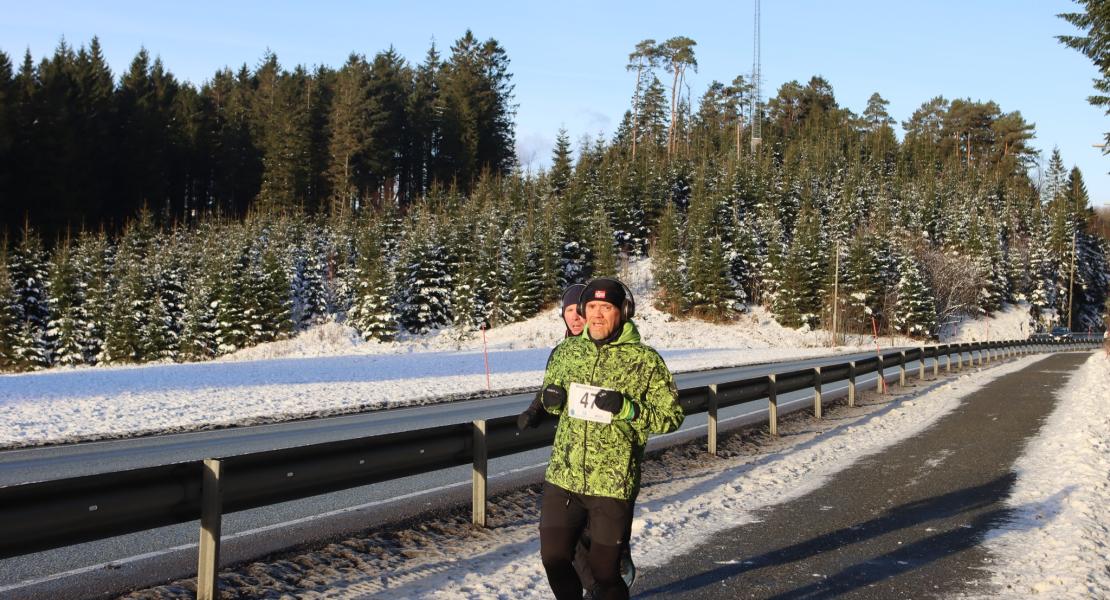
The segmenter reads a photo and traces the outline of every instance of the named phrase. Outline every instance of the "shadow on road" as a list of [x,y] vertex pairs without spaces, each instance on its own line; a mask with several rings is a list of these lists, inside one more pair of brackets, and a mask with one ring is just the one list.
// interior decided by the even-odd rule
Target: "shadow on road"
[[[1010,515],[1024,509],[991,508],[1009,495],[1017,476],[1011,473],[983,485],[967,488],[892,508],[877,518],[762,554],[735,564],[729,564],[636,594],[640,598],[666,597],[703,588],[768,567],[792,563],[854,544],[863,543],[906,528],[919,528],[929,522],[952,520],[948,527],[936,534],[899,546],[895,550],[850,566],[811,584],[770,596],[774,599],[799,598],[820,598],[839,595],[912,570],[949,555],[978,545],[986,534],[1009,520]],[[1036,506],[1040,514],[1054,515],[1073,488],[1068,487]],[[1028,524],[1011,523],[1008,530],[1028,529]],[[966,522],[960,522],[961,515],[968,517]]]

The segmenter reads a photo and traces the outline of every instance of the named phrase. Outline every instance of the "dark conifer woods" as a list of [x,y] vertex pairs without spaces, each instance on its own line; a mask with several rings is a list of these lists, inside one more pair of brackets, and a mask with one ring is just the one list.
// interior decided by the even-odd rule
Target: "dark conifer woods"
[[[1035,129],[1017,110],[988,101],[933,97],[898,124],[878,91],[858,115],[838,103],[831,83],[819,77],[785,83],[753,116],[745,76],[711,84],[695,99],[684,81],[697,69],[696,41],[683,37],[638,43],[626,65],[636,79],[628,110],[612,139],[572,140],[560,130],[548,171],[524,173],[515,165],[512,79],[506,49],[468,33],[446,49],[433,48],[416,64],[388,49],[370,58],[354,53],[342,67],[286,67],[270,52],[253,68],[221,69],[199,89],[180,81],[144,49],[116,82],[104,63],[97,40],[77,51],[62,43],[53,56],[16,68],[0,53],[0,186],[8,235],[0,250],[0,370],[26,370],[66,365],[202,360],[282,338],[331,319],[349,324],[365,339],[389,340],[444,328],[459,336],[534,316],[557,299],[563,286],[599,275],[619,275],[629,259],[651,256],[659,309],[678,315],[725,322],[756,305],[767,307],[783,325],[868,333],[875,327],[928,340],[961,317],[991,314],[1009,303],[1028,302],[1031,327],[1101,328],[1110,280],[1105,223],[1090,209],[1082,173],[1055,150],[1040,181],[1030,177]],[[753,118],[761,118],[763,142],[756,150],[748,144]]]

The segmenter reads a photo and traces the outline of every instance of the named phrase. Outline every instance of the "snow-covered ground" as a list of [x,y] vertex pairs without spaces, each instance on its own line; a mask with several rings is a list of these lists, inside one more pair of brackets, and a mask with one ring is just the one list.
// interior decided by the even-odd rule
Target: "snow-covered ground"
[[[903,394],[893,400],[840,409],[835,420],[798,419],[785,423],[778,440],[734,436],[725,440],[718,460],[709,460],[692,448],[673,450],[645,464],[644,483],[633,525],[633,545],[638,565],[645,568],[666,564],[670,558],[694,548],[707,534],[755,520],[757,511],[805,495],[854,462],[924,430],[958,406],[963,399],[993,379],[1021,369],[1040,358],[1028,357],[982,371],[971,371]],[[264,590],[272,596],[324,599],[426,598],[445,599],[546,598],[549,594],[539,557],[537,528],[539,496],[532,488],[503,496],[490,508],[491,528],[475,530],[462,515],[426,523],[413,528],[374,533],[337,542],[310,552],[247,565],[221,575],[221,583],[242,595]],[[1013,583],[1014,597],[1026,597],[1040,590],[1052,598],[1089,598],[1110,596],[1107,573],[1110,512],[1110,418],[1105,398],[1110,397],[1110,360],[1101,352],[1095,354],[1060,397],[1064,399],[1020,463],[1017,491],[1010,504],[1042,507],[1016,515],[1014,531],[1004,530],[987,543],[998,559],[989,566],[997,583]],[[190,581],[133,593],[132,598],[189,598]]]
[[1006,305],[990,317],[982,317],[975,319],[967,319],[945,328],[941,332],[941,338],[946,343],[983,341],[988,340],[1010,340],[1027,339],[1032,332],[1030,322],[1029,305],[1023,302],[1017,305]]
[[1110,355],[1097,351],[1072,378],[1068,386],[1058,396],[1059,401],[1037,437],[1031,440],[1016,464],[1017,483],[1008,503],[1014,512],[1008,525],[990,534],[984,544],[995,559],[989,567],[998,591],[992,597],[1021,598],[1110,598]]
[[[564,328],[556,308],[532,319],[481,333],[460,336],[456,330],[444,330],[387,343],[361,341],[352,329],[333,323],[319,326],[292,339],[249,348],[217,361],[203,363],[58,369],[41,372],[0,376],[0,448],[36,445],[253,424],[434,402],[477,394],[531,389],[539,385],[549,351],[562,337]],[[782,360],[856,350],[861,347],[827,347],[825,333],[782,328],[763,309],[756,309],[732,323],[721,325],[678,319],[654,309],[649,261],[634,262],[623,276],[638,298],[637,323],[646,342],[660,350],[669,367],[677,372]],[[865,337],[854,342],[873,349],[873,340]],[[485,347],[488,351],[489,378],[487,386]]]

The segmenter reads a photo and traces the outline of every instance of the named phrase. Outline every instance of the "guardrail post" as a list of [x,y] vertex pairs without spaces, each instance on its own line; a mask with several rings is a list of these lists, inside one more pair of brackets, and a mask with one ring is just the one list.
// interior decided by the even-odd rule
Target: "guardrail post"
[[708,397],[708,421],[707,425],[708,437],[708,453],[716,457],[717,451],[718,418],[717,417],[718,408],[717,389],[717,384],[710,384],[708,387],[709,392]]
[[940,352],[940,346],[934,346],[933,359],[934,357],[933,370],[933,378],[936,379],[939,377],[939,362],[941,357]]
[[219,598],[218,587],[218,572],[221,531],[222,493],[221,477],[222,467],[221,461],[217,459],[204,459],[203,464],[203,471],[201,509],[201,527],[198,557],[197,596],[198,600],[215,600]]
[[850,361],[849,364],[848,387],[848,406],[852,407],[855,405],[856,389],[856,365],[855,361]]
[[486,527],[487,471],[488,458],[485,420],[474,420],[473,425],[473,460],[472,483],[472,524],[482,527]]
[[821,367],[818,366],[813,368],[814,406],[814,414],[815,418],[822,419],[822,400]]
[[956,351],[956,370],[958,371],[962,370],[963,366],[962,353],[962,349],[958,344]]
[[773,373],[768,375],[768,396],[769,430],[771,436],[778,436],[777,427],[778,408],[777,401],[777,381],[776,374]]
[[925,364],[926,352],[925,347],[923,344],[920,348],[919,360],[919,364],[918,375],[919,381],[924,381],[926,376],[925,373],[926,368]]
[[879,354],[878,358],[876,390],[880,395],[884,393],[885,389],[885,362],[883,356]]
[[901,351],[899,361],[899,386],[904,388],[906,384],[906,361],[907,359],[905,351]]

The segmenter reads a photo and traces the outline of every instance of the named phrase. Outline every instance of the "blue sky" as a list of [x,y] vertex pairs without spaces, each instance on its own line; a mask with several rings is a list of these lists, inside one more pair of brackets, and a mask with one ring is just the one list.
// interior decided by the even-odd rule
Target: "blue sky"
[[[141,45],[160,58],[175,75],[199,85],[222,66],[256,65],[268,47],[285,66],[326,64],[338,68],[352,51],[370,56],[391,46],[411,62],[420,63],[433,39],[443,51],[469,27],[480,39],[496,38],[508,52],[516,88],[518,153],[525,168],[545,167],[558,128],[565,127],[575,143],[584,135],[611,134],[629,102],[635,77],[624,70],[627,56],[639,40],[685,35],[697,41],[698,72],[687,76],[696,99],[713,79],[727,81],[752,69],[752,0],[721,2],[577,2],[383,2],[193,1],[172,3],[53,0],[42,4],[1,0],[0,46],[17,64],[28,47],[36,60],[53,50],[62,36],[73,45],[85,44],[97,34],[115,74],[122,73]],[[1066,0],[932,0],[928,2],[764,0],[762,9],[764,96],[773,95],[782,83],[821,75],[831,83],[839,103],[859,113],[876,90],[890,102],[889,111],[899,123],[934,95],[997,102],[1004,112],[1019,110],[1038,130],[1033,145],[1048,154],[1058,146],[1067,165],[1082,169],[1094,205],[1110,204],[1110,159],[1093,146],[1110,127],[1110,119],[1086,102],[1098,72],[1086,57],[1058,43],[1053,36],[1074,32],[1056,13],[1078,10],[1078,5]]]

